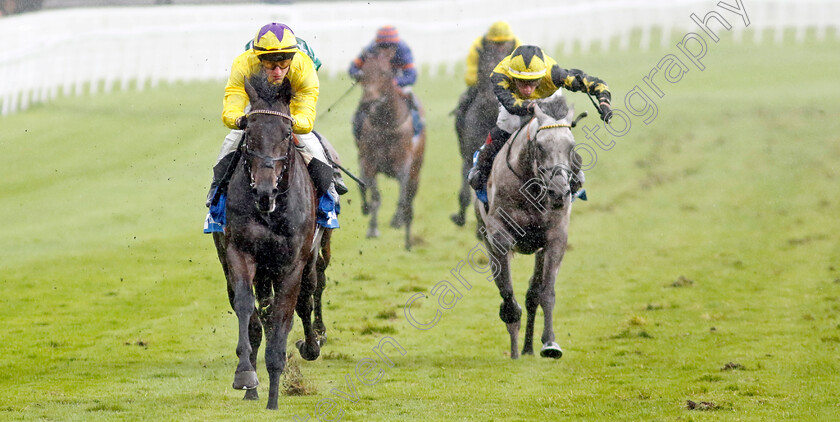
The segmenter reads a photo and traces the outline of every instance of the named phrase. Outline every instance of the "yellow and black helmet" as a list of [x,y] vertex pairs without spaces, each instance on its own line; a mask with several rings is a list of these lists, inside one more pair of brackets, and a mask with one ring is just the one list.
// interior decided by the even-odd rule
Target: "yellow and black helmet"
[[283,60],[292,57],[297,50],[297,40],[292,30],[287,25],[279,23],[271,23],[262,27],[258,32],[254,38],[252,48],[257,56],[261,59],[274,60]]
[[547,68],[542,50],[539,47],[531,45],[523,45],[516,48],[511,55],[508,71],[513,78],[524,80],[536,80],[546,76]]
[[495,42],[505,42],[514,40],[515,37],[512,30],[510,24],[504,21],[497,21],[490,26],[485,37],[488,41]]

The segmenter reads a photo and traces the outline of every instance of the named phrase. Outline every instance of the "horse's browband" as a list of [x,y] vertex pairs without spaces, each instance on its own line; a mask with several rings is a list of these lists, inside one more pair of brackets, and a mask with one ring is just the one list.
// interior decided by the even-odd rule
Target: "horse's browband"
[[553,124],[539,127],[538,130],[548,129],[553,128],[564,128],[562,127],[568,128],[572,128],[571,124],[559,123],[557,124]]
[[248,114],[248,116],[255,114],[266,114],[279,116],[288,119],[293,125],[296,123],[295,119],[291,116],[285,113],[277,111],[271,110],[263,110],[251,110]]

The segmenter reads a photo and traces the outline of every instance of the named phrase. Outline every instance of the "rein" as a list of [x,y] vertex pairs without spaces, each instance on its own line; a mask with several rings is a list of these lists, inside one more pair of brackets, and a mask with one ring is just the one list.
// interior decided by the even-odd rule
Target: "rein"
[[[526,149],[528,156],[528,162],[532,161],[532,142],[536,140],[537,133],[542,130],[557,128],[570,128],[574,127],[574,124],[562,123],[557,123],[548,125],[540,126],[535,133],[533,139],[530,135],[530,120],[529,122],[512,135],[510,136],[514,139],[525,127],[526,131]],[[508,146],[507,156],[505,161],[509,169],[515,176],[521,180],[526,180],[524,176],[519,175],[513,168],[510,163],[510,152],[512,148]],[[556,172],[564,169],[571,172],[571,170],[562,166],[555,166],[551,171],[550,177],[553,177]]]

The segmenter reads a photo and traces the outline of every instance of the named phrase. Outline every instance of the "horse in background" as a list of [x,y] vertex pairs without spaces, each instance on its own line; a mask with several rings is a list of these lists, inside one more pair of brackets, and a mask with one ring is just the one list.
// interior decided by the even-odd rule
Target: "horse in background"
[[473,155],[485,142],[488,134],[495,124],[499,111],[499,103],[493,91],[490,75],[497,64],[507,56],[514,48],[513,42],[503,43],[486,42],[483,50],[479,56],[476,84],[462,95],[471,96],[470,90],[475,90],[474,97],[465,110],[456,109],[456,116],[455,123],[461,157],[462,158],[461,187],[459,194],[459,211],[450,216],[451,220],[458,226],[464,226],[466,210],[469,206],[473,195],[472,190],[467,180],[467,176],[473,163]]
[[518,336],[522,310],[515,298],[511,279],[510,260],[514,252],[535,255],[535,262],[526,296],[527,324],[522,354],[533,354],[533,332],[537,306],[542,307],[544,317],[541,356],[555,358],[562,357],[562,350],[555,341],[552,318],[555,301],[555,281],[566,249],[572,201],[570,182],[579,170],[580,159],[573,150],[575,142],[570,129],[572,114],[562,96],[539,101],[532,120],[511,137],[495,158],[487,186],[488,205],[475,200],[475,208],[481,233],[494,267],[493,275],[503,301],[500,307],[500,318],[506,324],[510,337],[510,355],[513,360],[519,357]]
[[[400,187],[397,209],[390,223],[393,228],[405,227],[405,248],[411,250],[411,228],[413,217],[413,201],[417,192],[425,145],[426,133],[424,127],[416,134],[408,99],[394,82],[394,72],[390,63],[394,51],[387,49],[376,49],[367,55],[361,69],[362,75],[359,81],[363,90],[357,112],[364,115],[356,142],[359,158],[361,178],[365,185],[361,189],[363,215],[370,215],[367,238],[379,237],[378,222],[378,213],[381,202],[376,176],[380,173],[396,179]],[[423,116],[422,107],[417,103],[418,111]]]
[[245,88],[252,108],[248,115],[248,127],[240,150],[241,160],[236,166],[230,180],[226,202],[227,223],[223,233],[214,233],[213,238],[226,279],[229,301],[238,319],[239,333],[236,351],[239,361],[235,373],[233,388],[246,390],[245,399],[258,400],[256,362],[264,330],[266,339],[265,359],[269,377],[268,409],[278,409],[279,378],[285,367],[287,339],[292,328],[295,309],[302,322],[305,338],[298,346],[302,359],[313,360],[320,355],[320,346],[311,318],[314,293],[320,299],[318,283],[329,260],[330,232],[316,231],[316,194],[302,157],[293,146],[292,130],[293,120],[289,113],[291,90],[288,81],[279,86],[269,84],[264,75],[245,82]]

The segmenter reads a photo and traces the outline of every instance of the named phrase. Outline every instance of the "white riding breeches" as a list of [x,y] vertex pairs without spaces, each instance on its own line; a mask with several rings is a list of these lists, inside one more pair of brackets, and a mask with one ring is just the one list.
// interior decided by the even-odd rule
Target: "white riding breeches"
[[500,105],[498,117],[496,123],[497,127],[509,134],[513,134],[522,126],[530,120],[533,116],[529,114],[524,116],[520,116],[510,113],[507,109]]
[[[530,114],[523,116],[514,115],[509,112],[501,105],[499,107],[499,113],[496,124],[498,128],[510,134],[512,134],[534,117]],[[558,89],[550,96],[545,98],[552,98],[562,96],[562,90]]]
[[222,158],[231,153],[234,152],[239,143],[240,140],[244,133],[243,130],[234,129],[226,136],[224,140],[216,163],[218,163]]
[[304,158],[306,165],[314,158],[328,165],[331,165],[326,156],[323,146],[313,132],[309,132],[304,134],[294,134],[294,135],[298,141],[299,150]]

